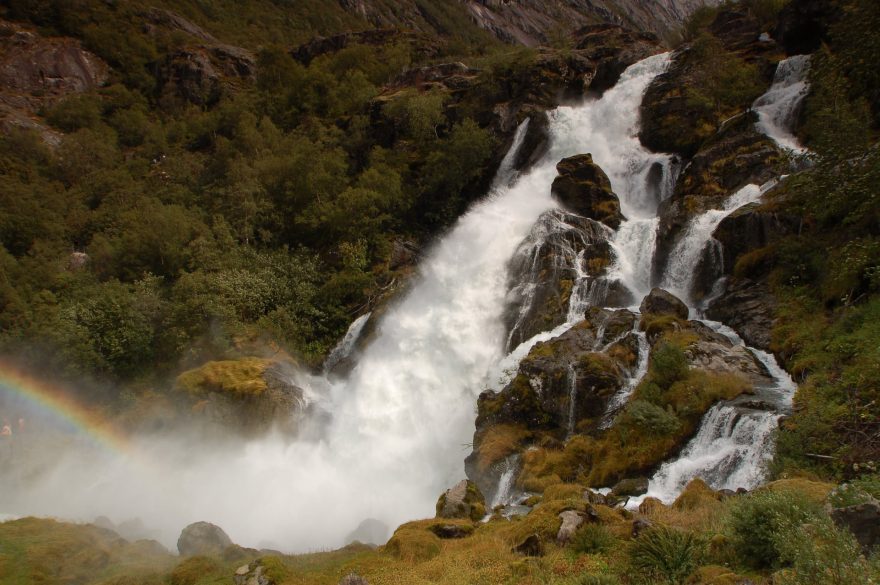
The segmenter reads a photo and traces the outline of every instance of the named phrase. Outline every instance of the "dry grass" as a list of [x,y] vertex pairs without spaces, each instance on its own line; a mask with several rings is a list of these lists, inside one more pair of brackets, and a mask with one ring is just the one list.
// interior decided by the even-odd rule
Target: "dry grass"
[[522,442],[531,434],[526,428],[520,425],[499,424],[488,427],[476,440],[478,456],[477,464],[480,471],[485,471],[498,462],[520,450]]
[[272,364],[271,360],[253,357],[234,360],[212,361],[206,363],[200,367],[183,373],[177,379],[177,385],[193,395],[200,395],[215,392],[242,397],[259,395],[267,390],[267,385],[262,376],[266,369]]

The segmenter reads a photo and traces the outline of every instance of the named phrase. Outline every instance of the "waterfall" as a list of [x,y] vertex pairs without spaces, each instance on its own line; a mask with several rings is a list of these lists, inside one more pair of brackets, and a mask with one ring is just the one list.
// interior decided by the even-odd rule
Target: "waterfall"
[[781,147],[798,154],[807,152],[798,142],[792,131],[797,120],[801,105],[808,92],[807,80],[810,64],[810,55],[797,55],[779,62],[771,88],[753,103],[752,108],[758,115],[757,129],[772,139]]
[[346,333],[337,345],[330,353],[324,363],[323,371],[328,374],[333,368],[333,367],[350,356],[366,325],[372,313],[368,312],[355,320],[349,327]]
[[607,172],[629,219],[654,209],[669,157],[647,153],[638,143],[636,131],[640,98],[649,82],[667,66],[668,55],[656,55],[626,69],[616,87],[577,106],[561,107],[549,114],[550,147],[545,157],[528,173],[518,177],[511,164],[525,134],[521,126],[488,196],[469,210],[425,256],[407,294],[387,310],[347,378],[335,379],[295,372],[290,381],[320,399],[328,420],[312,422],[321,429],[294,443],[278,434],[251,440],[231,439],[221,445],[200,440],[198,428],[184,437],[167,434],[133,439],[137,451],[150,465],[114,453],[60,459],[29,487],[2,501],[8,512],[90,520],[100,514],[119,522],[137,516],[161,530],[160,540],[172,548],[183,525],[204,520],[221,526],[237,544],[301,551],[335,547],[366,518],[375,518],[390,526],[433,515],[437,495],[464,476],[463,457],[473,431],[473,417],[477,394],[491,383],[504,360],[505,329],[502,319],[507,292],[509,260],[541,214],[556,207],[549,193],[559,159],[588,151]]
[[576,418],[577,379],[577,373],[573,364],[569,364],[567,371],[569,390],[568,418],[567,423],[567,437],[571,437],[574,433]]
[[610,399],[599,425],[599,429],[606,429],[610,427],[616,415],[622,407],[626,405],[633,392],[647,372],[649,363],[650,349],[645,332],[640,331],[638,318],[631,333],[637,336],[638,346],[638,353],[636,366],[634,370],[624,383],[620,390]]
[[515,480],[520,468],[520,454],[513,454],[504,459],[502,466],[502,471],[500,475],[498,485],[493,497],[487,510],[487,514],[491,514],[495,507],[502,505],[508,505],[513,503],[514,498],[513,489],[515,484]]

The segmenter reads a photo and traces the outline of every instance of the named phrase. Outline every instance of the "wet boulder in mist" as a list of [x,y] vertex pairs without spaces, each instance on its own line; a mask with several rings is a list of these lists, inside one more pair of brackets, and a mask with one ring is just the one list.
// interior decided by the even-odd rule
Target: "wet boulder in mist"
[[177,546],[180,556],[219,555],[234,544],[229,537],[220,527],[210,523],[202,521],[191,524],[183,529],[177,542]]
[[772,330],[776,321],[777,299],[772,293],[767,282],[741,278],[727,281],[724,292],[710,303],[706,313],[707,318],[723,322],[733,328],[750,346],[765,350],[770,346]]
[[654,287],[650,292],[642,301],[640,305],[640,312],[644,314],[671,315],[681,319],[687,319],[689,314],[689,310],[686,304],[673,294],[663,289]]
[[647,477],[636,477],[623,479],[613,486],[611,493],[614,497],[631,496],[639,496],[645,494],[648,490],[649,481]]
[[572,212],[603,223],[614,229],[618,228],[623,219],[617,195],[613,193],[610,181],[604,171],[593,162],[591,154],[580,154],[561,160],[557,165],[558,175],[551,187],[551,196],[566,209]]
[[210,361],[177,377],[176,388],[186,398],[192,402],[192,411],[205,422],[212,423],[226,430],[234,430],[247,434],[258,434],[274,427],[290,434],[296,434],[298,420],[305,411],[307,406],[303,390],[292,381],[296,366],[291,363],[255,357],[248,357],[235,360]]
[[486,503],[484,497],[475,483],[469,480],[462,480],[439,497],[436,507],[436,516],[440,518],[468,518],[474,521],[482,519],[486,513]]

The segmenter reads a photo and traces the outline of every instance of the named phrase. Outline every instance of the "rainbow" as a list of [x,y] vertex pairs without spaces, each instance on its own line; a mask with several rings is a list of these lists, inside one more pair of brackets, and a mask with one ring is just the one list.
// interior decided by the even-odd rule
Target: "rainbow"
[[72,398],[63,387],[38,378],[0,358],[0,394],[4,391],[22,397],[31,405],[64,421],[78,432],[98,444],[113,451],[125,454],[131,452],[128,438],[94,410],[89,409]]

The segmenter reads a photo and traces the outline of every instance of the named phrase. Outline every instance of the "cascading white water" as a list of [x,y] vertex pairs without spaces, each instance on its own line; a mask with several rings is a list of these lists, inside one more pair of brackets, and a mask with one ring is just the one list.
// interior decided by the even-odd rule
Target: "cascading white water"
[[797,154],[806,152],[792,132],[800,106],[809,90],[807,80],[810,64],[810,55],[797,55],[779,62],[771,88],[753,103],[752,108],[758,115],[757,129],[772,139],[780,146]]
[[513,497],[513,489],[515,484],[515,480],[520,468],[520,454],[514,454],[509,456],[504,460],[501,474],[499,478],[498,486],[487,510],[489,515],[495,507],[501,505],[508,505],[512,503]]
[[660,286],[679,297],[689,305],[693,304],[691,296],[697,265],[710,241],[715,230],[722,220],[741,206],[758,201],[767,190],[775,185],[775,180],[763,186],[749,184],[737,191],[726,200],[722,208],[709,210],[693,219],[676,243],[672,251]]
[[[726,336],[732,343],[744,346],[762,363],[773,382],[757,389],[755,396],[717,404],[704,416],[699,430],[678,457],[663,464],[650,481],[648,493],[644,497],[656,497],[666,502],[672,501],[691,478],[700,477],[715,489],[753,488],[763,480],[767,461],[771,458],[774,446],[773,433],[780,415],[790,409],[796,385],[770,354],[747,346],[735,331],[723,324],[711,321],[702,322]],[[748,185],[731,196],[720,210],[711,210],[695,218],[674,248],[663,279],[663,286],[689,302],[696,267],[715,229],[722,219],[741,206],[759,200],[764,193],[777,184],[776,179],[762,186]],[[779,63],[773,84],[769,90],[755,101],[753,107],[759,114],[758,128],[783,147],[803,153],[792,132],[797,109],[807,92],[806,79],[810,57],[796,56]],[[629,505],[637,505],[643,498],[638,498]]]
[[324,363],[324,372],[330,372],[333,367],[350,356],[366,325],[372,313],[368,312],[355,320],[349,327],[343,338],[330,353]]
[[611,426],[617,413],[625,405],[648,370],[650,350],[645,332],[641,331],[637,319],[633,327],[632,334],[637,335],[638,353],[636,366],[634,370],[624,383],[622,387],[609,401],[599,425],[599,429],[606,429]]
[[377,518],[392,527],[405,520],[432,515],[437,496],[463,476],[464,445],[471,438],[475,398],[501,360],[504,337],[502,321],[508,260],[542,212],[555,206],[549,195],[558,159],[592,151],[621,195],[624,209],[635,217],[646,205],[625,196],[629,174],[647,177],[653,163],[666,157],[645,154],[634,137],[638,105],[646,85],[665,68],[669,56],[655,55],[629,68],[605,96],[575,107],[562,107],[550,114],[550,150],[528,175],[516,178],[512,170],[513,148],[502,166],[490,196],[467,213],[424,259],[418,279],[408,294],[386,314],[347,380],[335,381],[296,373],[294,383],[322,399],[331,422],[308,435],[319,439],[291,441],[278,436],[205,445],[195,432],[189,437],[155,435],[134,440],[138,457],[99,453],[57,459],[27,486],[11,495],[4,491],[0,513],[49,515],[86,521],[103,514],[118,522],[137,516],[161,531],[160,540],[173,547],[180,529],[191,522],[205,520],[221,525],[234,541],[243,545],[301,551],[338,546],[364,518]]

